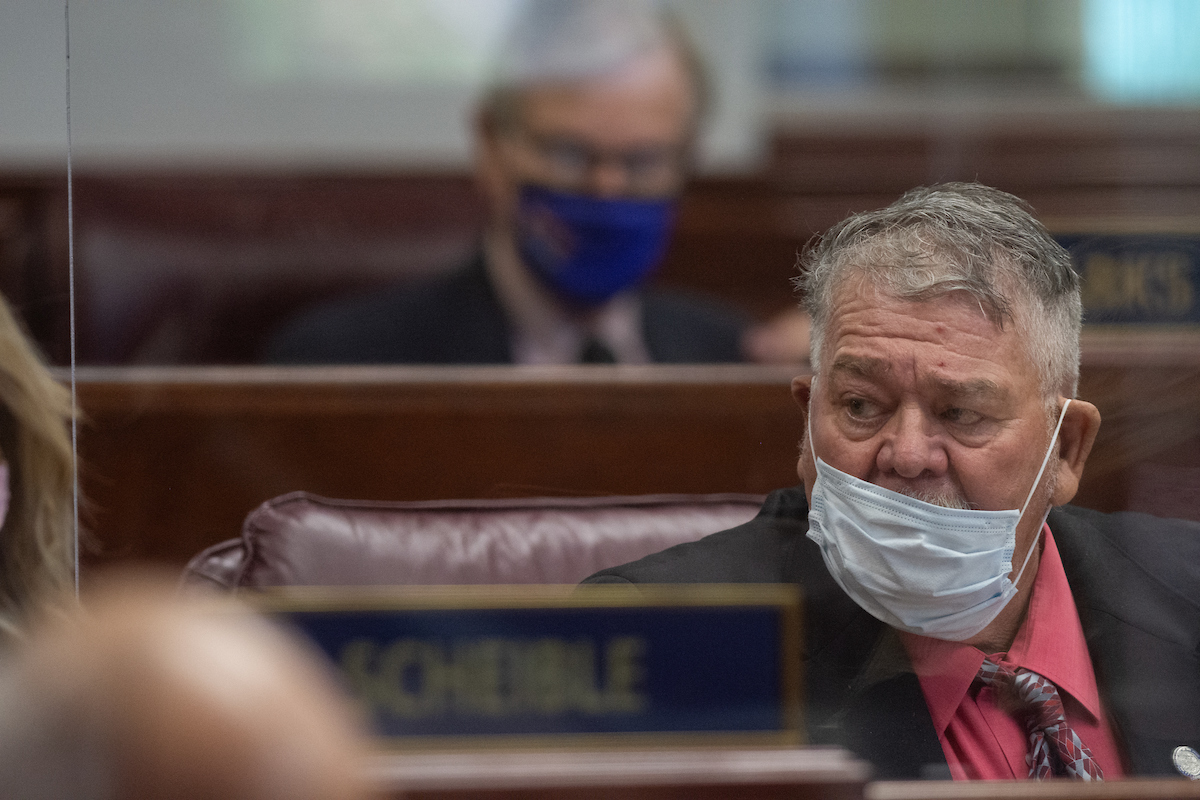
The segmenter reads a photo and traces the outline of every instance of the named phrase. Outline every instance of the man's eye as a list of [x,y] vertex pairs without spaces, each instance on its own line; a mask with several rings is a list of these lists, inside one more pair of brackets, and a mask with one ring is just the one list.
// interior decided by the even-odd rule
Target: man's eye
[[858,419],[867,419],[873,416],[877,413],[877,408],[873,403],[861,398],[852,398],[846,401],[846,408],[851,417]]
[[953,424],[966,426],[977,424],[983,420],[983,416],[977,412],[968,409],[958,408],[951,408],[943,412],[942,416],[947,421]]
[[669,148],[646,148],[632,151],[622,156],[623,165],[629,175],[635,178],[643,178],[657,176],[669,171],[675,167],[677,156],[674,150]]
[[586,172],[591,162],[591,154],[582,146],[567,142],[555,142],[543,147],[543,154],[555,169],[576,174]]

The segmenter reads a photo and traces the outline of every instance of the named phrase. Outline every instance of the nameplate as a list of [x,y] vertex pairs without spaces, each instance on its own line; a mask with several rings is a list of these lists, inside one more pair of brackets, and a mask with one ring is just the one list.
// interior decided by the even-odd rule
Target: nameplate
[[273,591],[254,602],[308,636],[335,664],[349,689],[368,713],[377,734],[398,744],[469,745],[480,743],[596,743],[595,739],[669,743],[802,744],[800,668],[800,609],[797,588],[779,585],[631,586],[414,587],[382,590],[297,588]]
[[1200,325],[1200,233],[1064,234],[1055,237],[1070,253],[1081,282],[1085,322],[1089,324],[1182,325]]

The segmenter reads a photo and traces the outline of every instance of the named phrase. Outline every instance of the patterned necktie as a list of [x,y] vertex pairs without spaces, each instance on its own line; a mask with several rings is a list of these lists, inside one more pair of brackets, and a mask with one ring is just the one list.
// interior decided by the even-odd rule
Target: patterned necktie
[[986,658],[980,668],[979,678],[1003,695],[1017,698],[1018,712],[1023,715],[1029,738],[1030,750],[1026,758],[1029,768],[1029,777],[1041,780],[1054,776],[1063,776],[1092,781],[1103,780],[1103,774],[1088,748],[1069,726],[1065,718],[1062,700],[1056,686],[1048,680],[1034,672],[1019,668],[1015,671],[1007,665]]

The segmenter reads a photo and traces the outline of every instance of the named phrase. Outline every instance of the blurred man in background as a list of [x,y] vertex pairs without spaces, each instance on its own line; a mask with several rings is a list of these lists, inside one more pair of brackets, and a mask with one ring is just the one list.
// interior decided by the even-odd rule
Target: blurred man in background
[[477,117],[477,176],[489,207],[489,221],[479,255],[462,270],[435,280],[328,306],[300,318],[277,335],[267,355],[270,361],[297,363],[569,363],[730,362],[744,359],[742,341],[748,320],[711,302],[645,288],[645,283],[664,256],[705,99],[705,82],[696,56],[678,25],[651,3],[638,0],[530,0],[520,12],[498,61],[496,76]]

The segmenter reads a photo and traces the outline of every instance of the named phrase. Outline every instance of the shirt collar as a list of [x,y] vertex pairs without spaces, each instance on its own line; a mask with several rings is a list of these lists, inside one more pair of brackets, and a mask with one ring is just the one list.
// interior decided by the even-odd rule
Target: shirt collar
[[1072,593],[1053,537],[1046,525],[1044,529],[1045,542],[1038,574],[1026,619],[1005,658],[1009,663],[1038,673],[1080,702],[1097,722],[1101,717],[1100,699],[1094,672]]
[[523,266],[515,252],[494,234],[485,239],[485,266],[500,303],[511,325],[513,360],[519,364],[570,364],[576,362],[586,340],[593,337],[608,346],[620,363],[645,364],[651,360],[642,335],[642,304],[636,292],[625,292],[584,315],[573,315]]
[[[1095,720],[1100,720],[1101,706],[1093,669],[1072,594],[1050,528],[1043,525],[1044,545],[1026,616],[1008,653],[1000,654],[1007,663],[1034,671],[1052,681],[1060,690],[1074,697]],[[901,632],[900,636],[921,684],[935,729],[941,736],[969,690],[986,654],[972,645]]]

